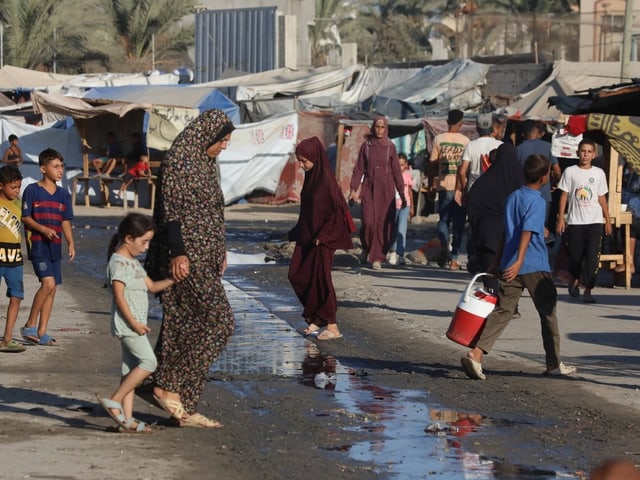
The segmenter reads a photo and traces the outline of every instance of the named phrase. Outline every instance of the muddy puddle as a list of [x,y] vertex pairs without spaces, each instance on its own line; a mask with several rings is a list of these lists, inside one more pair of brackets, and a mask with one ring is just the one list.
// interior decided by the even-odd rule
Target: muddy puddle
[[[331,450],[368,464],[383,478],[408,480],[430,478],[494,480],[499,479],[526,479],[578,478],[571,474],[554,470],[504,464],[465,450],[460,441],[464,437],[481,437],[484,431],[496,434],[510,426],[510,421],[486,418],[476,412],[457,412],[431,403],[425,391],[415,390],[392,390],[376,385],[364,371],[355,369],[323,353],[290,325],[302,326],[297,300],[291,292],[276,286],[266,291],[251,284],[251,277],[269,266],[262,254],[229,253],[225,287],[236,317],[236,331],[227,348],[212,367],[212,375],[227,375],[237,381],[259,381],[254,377],[267,376],[285,377],[314,389],[331,390],[338,409],[345,415],[354,415],[364,420],[359,429],[372,434],[370,440],[353,444],[334,446]],[[106,255],[96,250],[92,252],[79,252],[77,268],[99,280],[104,281]],[[75,234],[87,240],[109,237],[114,231],[106,222],[96,228],[78,229]],[[161,320],[161,309],[156,300],[151,302],[150,319]],[[228,388],[235,389],[234,382],[229,382]]]
[[[342,452],[353,459],[377,466],[375,470],[385,478],[409,480],[438,476],[449,479],[475,479],[479,480],[577,478],[571,474],[553,470],[500,463],[463,449],[460,440],[464,436],[479,436],[490,429],[494,433],[513,424],[510,420],[491,419],[472,412],[457,412],[432,404],[425,392],[417,390],[391,390],[381,387],[370,381],[365,371],[355,369],[320,351],[313,342],[308,341],[289,324],[304,326],[300,318],[300,307],[292,293],[272,291],[267,292],[253,286],[244,278],[237,275],[232,265],[228,271],[226,288],[236,316],[237,330],[227,348],[212,369],[236,378],[254,374],[286,376],[296,379],[311,388],[331,391],[341,413],[364,419],[362,430],[373,433],[371,441],[333,447],[332,451]],[[266,266],[258,254],[255,273]]]

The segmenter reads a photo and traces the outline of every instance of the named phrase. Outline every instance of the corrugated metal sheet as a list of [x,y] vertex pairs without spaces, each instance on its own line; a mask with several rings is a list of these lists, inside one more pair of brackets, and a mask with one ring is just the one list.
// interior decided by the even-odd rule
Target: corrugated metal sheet
[[196,14],[195,83],[212,81],[220,78],[224,70],[228,68],[249,73],[254,73],[277,68],[277,40],[276,7],[255,8],[203,11]]

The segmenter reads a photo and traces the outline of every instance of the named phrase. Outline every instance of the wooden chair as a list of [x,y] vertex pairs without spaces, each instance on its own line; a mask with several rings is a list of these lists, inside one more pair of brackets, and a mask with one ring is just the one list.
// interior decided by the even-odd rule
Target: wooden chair
[[630,226],[632,222],[632,213],[629,211],[622,211],[621,206],[621,196],[623,184],[622,178],[624,165],[617,151],[610,146],[606,144],[604,157],[605,161],[605,166],[604,166],[608,181],[608,207],[612,225],[616,228],[622,229],[622,253],[608,254],[601,254],[599,258],[600,266],[609,269],[613,269],[619,266],[624,266],[625,288],[630,288],[631,284],[631,271],[634,259],[630,246]]

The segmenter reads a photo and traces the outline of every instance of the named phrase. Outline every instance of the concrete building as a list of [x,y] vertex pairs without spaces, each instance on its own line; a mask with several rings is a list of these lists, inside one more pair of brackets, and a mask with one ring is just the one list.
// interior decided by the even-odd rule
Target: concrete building
[[315,14],[315,0],[234,0],[227,2],[221,2],[217,0],[197,0],[196,9],[218,10],[263,7],[277,7],[278,14],[283,17],[280,23],[279,34],[285,37],[279,41],[281,46],[280,51],[279,66],[292,68],[309,67],[311,63],[311,50],[309,42],[308,27],[314,22]]
[[[624,19],[626,2],[634,0],[580,0],[580,41],[579,60],[592,62],[619,61],[622,48]],[[632,28],[633,36],[631,48],[631,61],[638,61],[638,37],[640,33],[640,5],[636,5],[634,9]]]

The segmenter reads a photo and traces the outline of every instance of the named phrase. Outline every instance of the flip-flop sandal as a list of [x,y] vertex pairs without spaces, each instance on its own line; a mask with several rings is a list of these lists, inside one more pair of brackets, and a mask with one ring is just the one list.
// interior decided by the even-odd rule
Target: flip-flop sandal
[[40,340],[39,335],[38,337],[37,327],[21,327],[20,330],[21,335],[25,341],[34,344],[38,344]]
[[0,352],[13,353],[17,353],[26,351],[26,347],[12,339],[4,346],[0,346]]
[[153,397],[154,399],[161,408],[171,415],[171,417],[181,421],[185,413],[184,407],[182,402],[176,400],[170,399],[164,399],[154,394]]
[[[119,431],[123,433],[127,433],[148,434],[153,433],[151,426],[146,423],[139,420],[133,417],[127,419],[124,425],[120,427]],[[133,425],[135,423],[137,424],[134,428]]]
[[302,331],[302,335],[316,337],[319,335],[321,327],[315,324],[311,323]]
[[[96,398],[100,404],[116,424],[117,424],[124,429],[127,429],[127,421],[123,412],[123,406],[119,403],[110,399],[101,397],[96,393]],[[120,414],[113,414],[112,409],[120,410]]]
[[180,426],[183,427],[208,428],[222,428],[222,423],[216,420],[211,419],[199,413],[195,413],[190,415],[185,419],[184,418],[180,420]]
[[57,346],[58,344],[56,340],[49,335],[49,334],[45,333],[39,340],[38,345],[43,346]]
[[326,340],[330,340],[339,339],[343,338],[342,334],[336,334],[328,330],[326,330],[317,336],[318,341],[319,340],[326,341]]

